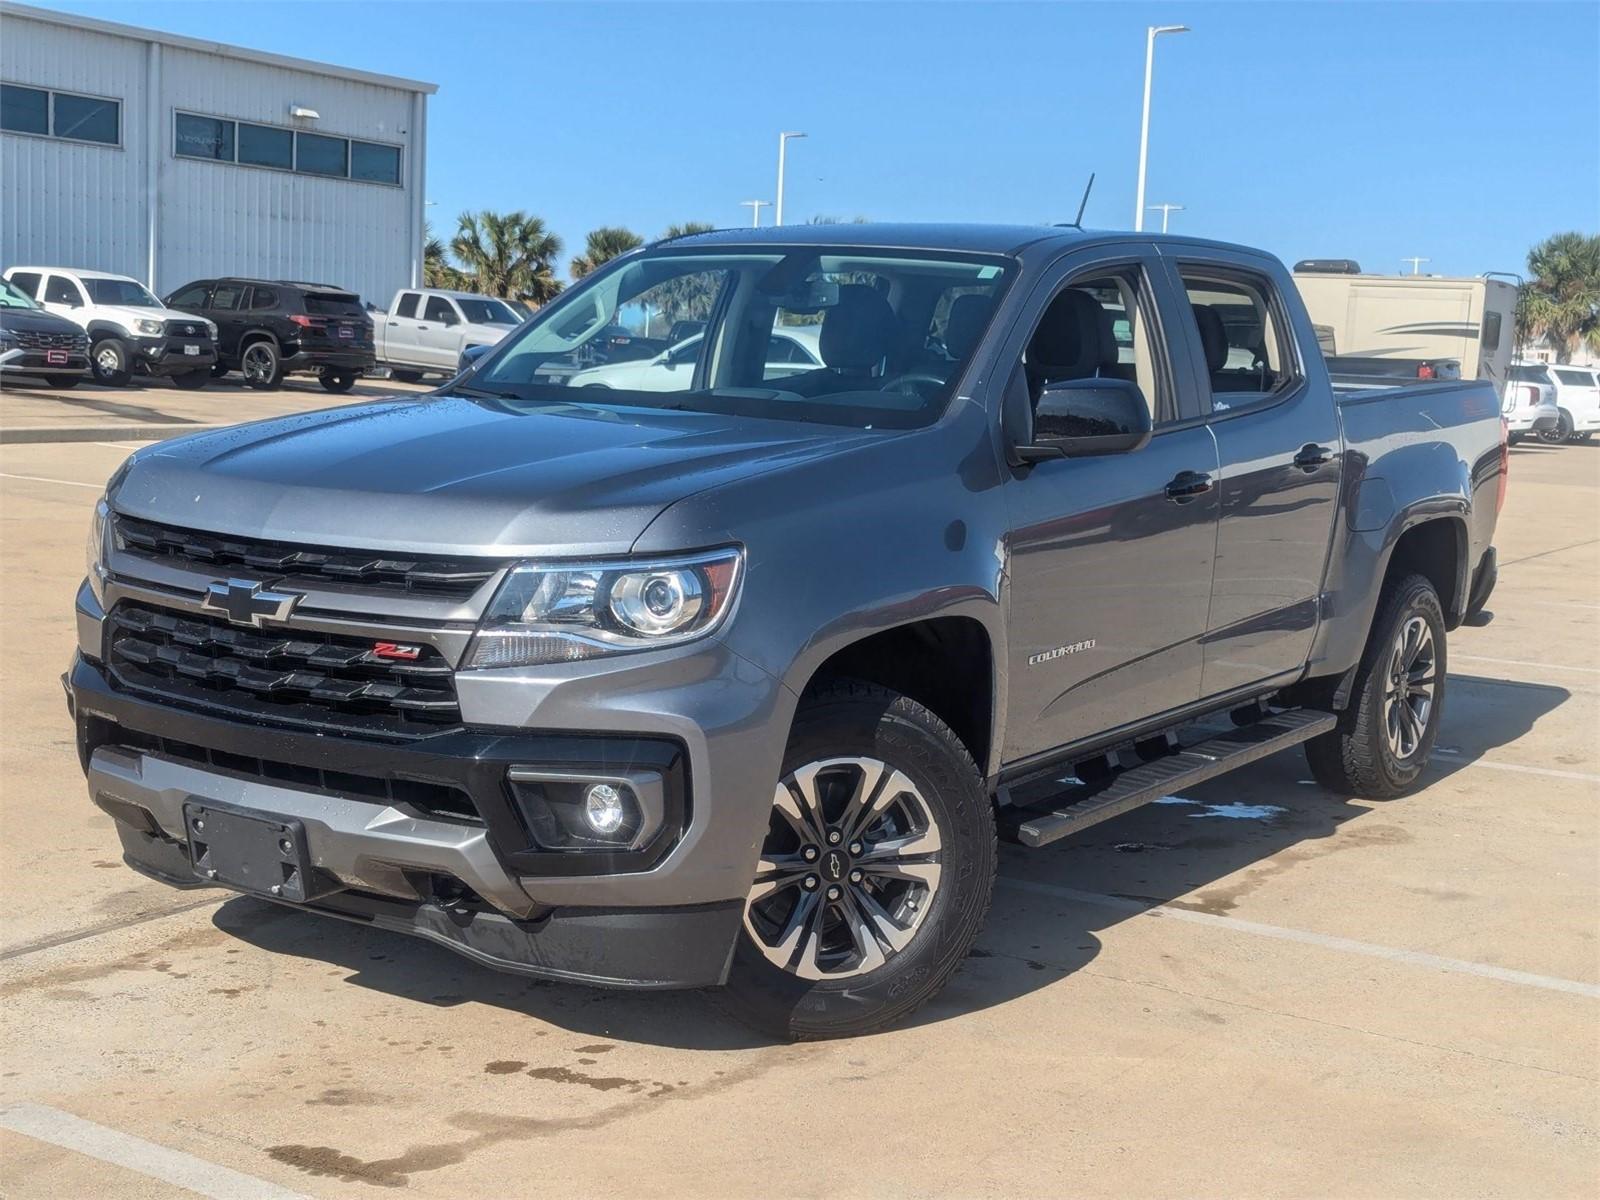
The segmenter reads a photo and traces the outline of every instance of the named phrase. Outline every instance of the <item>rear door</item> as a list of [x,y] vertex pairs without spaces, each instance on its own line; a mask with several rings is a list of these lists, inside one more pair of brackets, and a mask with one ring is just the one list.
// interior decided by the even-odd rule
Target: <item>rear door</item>
[[1306,662],[1320,615],[1320,596],[1334,520],[1341,469],[1341,431],[1330,391],[1310,383],[1283,296],[1291,281],[1276,263],[1250,254],[1206,250],[1203,257],[1185,258],[1180,247],[1171,252],[1170,267],[1186,301],[1180,324],[1206,368],[1199,386],[1220,459],[1220,523],[1204,653],[1203,695],[1214,697],[1298,673]]
[[[1007,350],[1020,360],[1009,387],[1026,389],[1036,405],[1041,381],[1111,374],[1136,381],[1152,406],[1155,435],[1143,449],[1123,454],[1044,461],[1014,474],[1005,487],[1010,516],[1007,762],[1017,762],[1193,703],[1198,699],[1217,530],[1216,449],[1210,429],[1195,410],[1187,340],[1168,346],[1177,301],[1158,260],[1141,249],[1111,247],[1075,253],[1062,261],[1036,293]],[[1082,299],[1059,303],[1067,291],[1083,292],[1099,309],[1087,308]],[[1080,318],[1095,314],[1094,331]],[[1058,319],[1075,308],[1073,320]]]
[[417,344],[422,361],[433,368],[454,371],[459,359],[461,338],[458,328],[462,318],[448,297],[437,295],[427,295],[421,321],[417,327]]
[[428,365],[422,357],[417,344],[421,298],[418,292],[406,291],[398,295],[393,309],[384,319],[384,360],[390,363],[413,366]]

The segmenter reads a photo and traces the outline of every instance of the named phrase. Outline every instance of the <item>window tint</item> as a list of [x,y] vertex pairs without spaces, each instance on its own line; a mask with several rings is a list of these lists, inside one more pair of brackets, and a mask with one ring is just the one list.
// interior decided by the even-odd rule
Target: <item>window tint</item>
[[83,299],[79,290],[73,282],[63,277],[53,275],[48,277],[45,289],[44,302],[78,307],[83,305]]
[[1211,274],[1201,268],[1185,267],[1180,269],[1211,385],[1213,411],[1223,412],[1243,407],[1281,391],[1297,379],[1288,354],[1288,341],[1279,331],[1271,283],[1263,277]]
[[10,276],[10,282],[17,288],[31,298],[38,299],[41,275],[33,272],[19,272]]
[[160,308],[160,303],[143,285],[131,280],[90,278],[83,281],[91,299],[97,305]]
[[350,175],[352,179],[364,180],[398,185],[400,181],[400,150],[396,147],[356,141],[351,143]]
[[325,292],[321,293],[307,293],[304,298],[305,311],[311,315],[350,317],[362,317],[366,314],[357,296],[342,293]]
[[455,302],[467,322],[478,324],[494,324],[515,325],[520,323],[520,318],[503,302],[493,299],[469,299],[457,298]]
[[1490,351],[1497,350],[1501,344],[1502,324],[1502,313],[1495,311],[1485,313],[1482,324],[1480,343],[1482,351]]
[[233,122],[181,113],[176,115],[174,153],[179,156],[224,161],[233,161],[235,127]]
[[453,320],[455,315],[450,303],[442,297],[430,296],[427,300],[423,319],[428,321],[445,322]]
[[1587,371],[1571,369],[1554,368],[1554,376],[1561,382],[1570,386],[1585,387],[1596,387],[1596,380],[1594,375]]
[[180,309],[203,309],[206,305],[206,298],[209,287],[208,283],[196,283],[188,286],[173,295],[168,302],[169,307]]
[[395,316],[414,320],[418,302],[418,294],[408,292],[402,294],[395,310]]
[[1133,265],[1108,274],[1074,280],[1053,298],[1037,323],[1024,352],[1023,367],[1031,398],[1036,407],[1045,388],[1052,383],[1096,377],[1120,379],[1135,383],[1153,409],[1152,418],[1157,424],[1177,417],[1171,401],[1160,388],[1147,328],[1148,287],[1141,269]]
[[215,288],[211,306],[214,310],[227,311],[238,311],[243,308],[245,294],[248,290],[243,284],[229,283],[219,283]]
[[49,93],[45,90],[6,84],[0,86],[0,128],[10,131],[43,135],[48,134]]
[[239,123],[237,135],[237,161],[242,164],[278,168],[288,170],[294,167],[294,136],[291,131],[256,125]]
[[279,301],[278,294],[274,289],[257,286],[252,289],[250,307],[252,311],[269,311],[278,307]]
[[1542,364],[1519,364],[1511,366],[1510,377],[1515,382],[1549,383],[1548,368]]
[[296,153],[295,168],[299,173],[344,177],[347,173],[348,143],[343,139],[305,133],[296,133]]
[[112,144],[120,142],[120,105],[118,101],[80,96],[57,92],[54,96],[53,109],[53,132],[56,137]]

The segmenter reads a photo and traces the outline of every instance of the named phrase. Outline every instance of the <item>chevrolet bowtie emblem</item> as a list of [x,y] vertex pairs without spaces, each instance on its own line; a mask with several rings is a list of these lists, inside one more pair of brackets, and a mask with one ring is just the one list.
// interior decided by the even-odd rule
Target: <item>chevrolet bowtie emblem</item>
[[231,579],[209,583],[201,607],[224,613],[231,623],[259,628],[267,620],[285,622],[300,598],[299,594],[270,591],[259,581]]

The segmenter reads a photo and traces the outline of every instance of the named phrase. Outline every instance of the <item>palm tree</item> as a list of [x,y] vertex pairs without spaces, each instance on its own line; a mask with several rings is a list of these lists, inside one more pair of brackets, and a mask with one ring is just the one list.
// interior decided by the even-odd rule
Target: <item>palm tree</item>
[[563,251],[560,237],[548,231],[542,219],[519,211],[504,214],[488,211],[461,214],[459,228],[449,247],[452,253],[463,264],[475,290],[492,296],[526,300],[540,306],[558,295],[563,285],[555,276],[553,264]]
[[716,226],[711,223],[692,221],[669,226],[662,236],[667,240],[715,231]]
[[[672,277],[650,288],[641,299],[648,309],[654,310],[660,318],[670,324],[683,320],[705,320],[717,295],[717,284],[709,273],[701,271]],[[666,240],[714,231],[717,226],[704,222],[686,222],[669,226],[662,237]]]
[[1554,235],[1531,249],[1528,256],[1529,279],[1519,300],[1518,326],[1533,337],[1547,337],[1560,363],[1568,362],[1580,345],[1586,343],[1591,350],[1600,354],[1600,236],[1569,232]]
[[584,252],[571,260],[569,266],[570,273],[574,280],[581,279],[613,259],[642,245],[644,240],[641,236],[623,227],[601,227],[587,233]]
[[470,285],[470,279],[461,271],[448,262],[444,242],[432,230],[426,222],[424,227],[423,270],[423,286],[427,287],[460,290]]

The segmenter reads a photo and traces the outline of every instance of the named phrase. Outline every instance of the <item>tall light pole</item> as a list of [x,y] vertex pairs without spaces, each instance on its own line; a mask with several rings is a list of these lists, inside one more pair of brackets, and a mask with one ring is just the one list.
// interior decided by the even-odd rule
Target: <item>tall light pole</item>
[[1158,35],[1187,32],[1190,28],[1182,25],[1148,26],[1147,33],[1147,49],[1145,69],[1135,217],[1135,231],[1142,231],[1144,222],[1148,143],[1154,44]]
[[761,208],[768,206],[772,203],[764,200],[749,200],[741,202],[741,205],[752,208],[752,228],[759,228],[759,213]]
[[783,223],[784,201],[784,183],[786,144],[789,139],[806,138],[807,134],[803,132],[786,131],[780,133],[775,211],[775,225],[780,227]]
[[1169,214],[1174,211],[1184,211],[1184,206],[1167,203],[1146,206],[1149,211],[1162,211],[1162,221],[1161,232],[1164,234],[1168,232],[1168,224]]
[[1420,265],[1431,262],[1430,258],[1414,256],[1400,260],[1404,263],[1410,263],[1412,267],[1411,275],[1415,276],[1420,273]]

